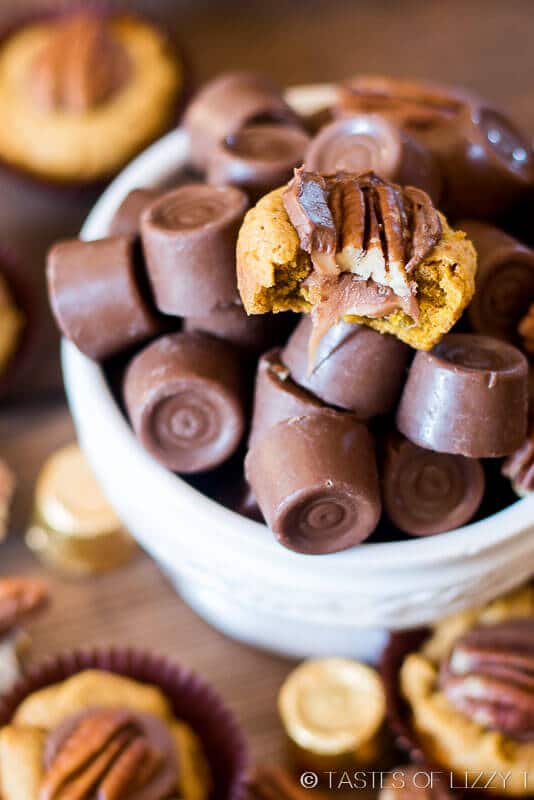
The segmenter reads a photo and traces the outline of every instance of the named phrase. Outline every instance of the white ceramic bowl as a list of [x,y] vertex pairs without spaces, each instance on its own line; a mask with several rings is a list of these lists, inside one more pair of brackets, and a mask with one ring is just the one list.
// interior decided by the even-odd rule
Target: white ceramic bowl
[[[223,632],[252,644],[299,657],[326,654],[349,655],[373,660],[379,654],[389,628],[402,628],[428,623],[454,611],[486,601],[534,575],[534,494],[491,517],[447,534],[404,542],[366,545],[342,553],[320,557],[295,554],[280,546],[266,527],[242,517],[209,499],[154,461],[140,446],[111,394],[101,368],[82,355],[71,343],[63,342],[63,364],[66,389],[82,447],[117,512],[131,532],[169,575],[183,597],[195,610]],[[188,146],[185,134],[179,129],[165,136],[128,166],[102,196],[84,225],[82,235],[86,240],[105,236],[113,211],[131,189],[142,186],[153,187],[169,180],[186,161]],[[328,86],[290,90],[289,99],[300,110],[312,110],[329,99]]]

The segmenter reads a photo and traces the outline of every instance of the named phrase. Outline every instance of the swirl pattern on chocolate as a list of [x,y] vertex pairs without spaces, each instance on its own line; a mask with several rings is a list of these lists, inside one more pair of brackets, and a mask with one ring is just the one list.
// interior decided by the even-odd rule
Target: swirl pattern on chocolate
[[534,741],[534,620],[526,617],[474,628],[456,642],[449,659],[443,666],[440,675],[440,687],[450,702],[460,711],[481,726],[498,731],[516,740]]
[[63,723],[51,732],[46,740],[44,756],[45,775],[40,790],[40,800],[90,800],[94,797],[105,800],[165,800],[178,789],[179,769],[176,748],[170,731],[163,721],[152,715],[118,708],[93,708],[66,718]]
[[396,526],[407,533],[417,536],[431,535],[456,528],[468,522],[476,512],[482,499],[485,485],[484,472],[478,461],[460,456],[434,452],[420,447],[399,436],[391,436],[386,443],[383,478],[384,488],[383,499],[386,512]]
[[283,420],[255,438],[245,460],[245,472],[265,519],[282,544],[298,552],[319,554],[336,552],[358,544],[368,537],[377,525],[381,509],[373,441],[366,427],[352,415],[327,409],[317,409],[314,413]]
[[125,376],[124,391],[127,409],[135,431],[143,444],[161,463],[179,472],[197,472],[217,466],[232,454],[238,445],[244,430],[244,415],[239,352],[224,342],[199,333],[165,335],[141,351],[132,361]]

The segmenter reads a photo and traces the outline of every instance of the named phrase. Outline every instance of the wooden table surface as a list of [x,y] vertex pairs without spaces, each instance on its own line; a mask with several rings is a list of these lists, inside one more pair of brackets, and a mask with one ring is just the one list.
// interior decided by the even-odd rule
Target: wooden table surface
[[[372,0],[278,0],[272,3],[162,0],[161,6],[173,11],[197,79],[201,82],[221,69],[254,68],[270,71],[283,84],[338,79],[360,71],[393,73],[464,82],[502,104],[534,132],[533,76],[534,72],[534,11],[531,0],[468,0],[464,2]],[[95,644],[136,644],[171,654],[200,672],[220,690],[243,724],[255,757],[267,761],[281,756],[282,738],[275,711],[276,691],[291,665],[288,661],[258,652],[222,637],[198,618],[179,599],[150,559],[142,555],[127,568],[84,582],[72,582],[45,572],[23,546],[21,536],[30,511],[33,480],[41,463],[54,448],[72,439],[74,434],[68,413],[62,402],[49,405],[0,409],[0,452],[15,468],[20,482],[10,539],[0,547],[0,574],[44,574],[50,582],[53,600],[50,610],[31,627],[35,660],[65,648]],[[159,3],[154,0],[135,0],[136,4],[154,9]],[[7,14],[10,3],[0,3],[0,20]]]

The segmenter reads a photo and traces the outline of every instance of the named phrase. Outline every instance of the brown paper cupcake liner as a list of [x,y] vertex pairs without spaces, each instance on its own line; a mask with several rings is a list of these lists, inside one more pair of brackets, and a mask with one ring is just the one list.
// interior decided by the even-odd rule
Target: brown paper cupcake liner
[[[386,694],[387,714],[389,724],[395,738],[395,743],[399,749],[407,753],[411,762],[431,771],[440,771],[444,768],[432,763],[425,754],[416,732],[411,725],[410,710],[402,696],[399,687],[399,672],[405,658],[411,653],[419,649],[430,633],[430,628],[419,628],[413,630],[391,633],[380,662],[380,670],[383,680]],[[464,790],[451,790],[451,796],[455,798],[465,798],[469,800],[510,800],[493,793],[472,789]]]
[[211,771],[214,787],[209,800],[244,800],[246,788],[247,750],[243,736],[233,714],[226,708],[218,694],[198,676],[167,658],[138,650],[137,649],[112,649],[81,650],[59,655],[29,668],[23,678],[7,693],[0,697],[0,727],[10,722],[17,707],[28,695],[45,687],[59,682],[81,671],[88,669],[98,669],[128,677],[143,683],[153,684],[160,688],[170,702],[177,718],[188,723],[201,740]]

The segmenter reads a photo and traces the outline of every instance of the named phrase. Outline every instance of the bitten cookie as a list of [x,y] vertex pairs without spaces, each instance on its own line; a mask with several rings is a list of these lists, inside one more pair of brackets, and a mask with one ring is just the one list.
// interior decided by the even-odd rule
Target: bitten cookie
[[365,324],[383,333],[390,333],[417,349],[429,350],[452,328],[473,296],[477,254],[463,232],[452,230],[443,215],[436,211],[426,193],[412,187],[403,188],[382,180],[372,173],[358,176],[342,173],[330,177],[298,170],[290,184],[266,195],[246,216],[240,231],[237,248],[238,286],[244,305],[249,315],[287,310],[312,312],[315,344],[328,329],[341,319]]

